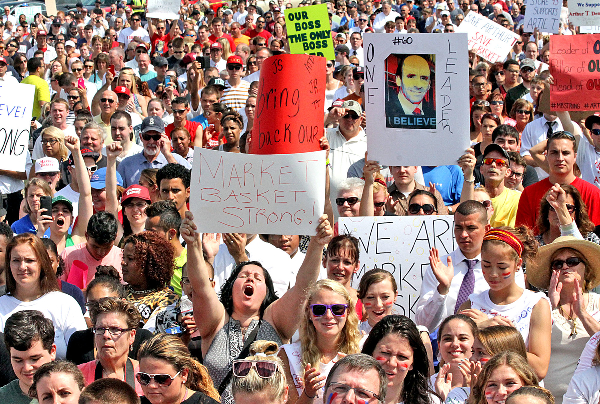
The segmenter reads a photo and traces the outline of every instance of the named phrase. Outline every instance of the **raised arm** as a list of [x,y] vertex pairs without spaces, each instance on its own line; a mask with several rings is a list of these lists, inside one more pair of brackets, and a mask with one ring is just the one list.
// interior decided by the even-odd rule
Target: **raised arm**
[[547,140],[543,140],[543,141],[530,148],[529,152],[530,154],[530,158],[534,161],[534,166],[541,168],[548,173],[549,169],[548,163],[546,157],[546,148]]
[[[319,223],[317,227],[317,235],[311,237],[306,254],[305,258],[298,272],[295,285],[290,289],[279,299],[272,304],[266,309],[264,317],[266,321],[270,322],[284,340],[291,338],[296,330],[303,314],[302,311],[297,309],[303,305],[306,298],[306,294],[309,287],[317,281],[321,263],[324,245],[327,245],[333,236],[333,230],[329,223],[326,215],[322,215],[319,219]],[[188,251],[188,264],[190,259]]]
[[369,161],[367,158],[369,153],[365,152],[365,162],[363,168],[363,175],[365,182],[363,190],[359,212],[359,216],[374,216],[374,211],[375,211],[373,194],[374,188],[375,177],[381,168],[377,161]]
[[465,201],[474,199],[474,183],[475,179],[474,174],[474,169],[476,161],[474,149],[470,148],[466,150],[465,154],[458,159],[458,164],[461,168],[463,172],[464,178],[460,201],[461,203]]
[[[111,213],[116,217],[118,217],[119,204],[117,190],[117,179],[116,160],[123,150],[122,145],[118,142],[114,142],[107,146],[106,147],[107,159],[106,182],[106,199],[105,210],[110,213]],[[123,227],[119,221],[117,240],[120,240],[124,232]]]
[[79,190],[78,215],[77,223],[72,232],[72,237],[85,237],[88,222],[93,214],[93,206],[89,174],[80,150],[80,139],[76,136],[66,136],[64,141],[65,145],[69,150],[73,156],[74,164]]

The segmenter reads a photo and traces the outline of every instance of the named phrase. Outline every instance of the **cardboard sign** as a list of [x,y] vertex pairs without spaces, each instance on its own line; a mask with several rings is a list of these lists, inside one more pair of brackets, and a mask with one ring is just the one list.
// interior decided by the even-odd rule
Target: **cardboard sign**
[[57,15],[56,0],[45,0],[46,10],[46,14],[49,16],[55,16]]
[[25,172],[26,160],[26,156],[29,152],[28,148],[32,110],[34,99],[35,86],[27,84],[13,84],[4,82],[0,82],[0,120],[2,124],[0,127],[0,169],[21,172]]
[[562,4],[561,0],[529,0],[526,9],[524,21],[524,32],[533,32],[537,28],[540,32],[553,33],[558,33],[559,27]]
[[600,33],[600,26],[580,26],[580,33],[582,34],[586,33],[589,34],[593,34]]
[[[41,13],[42,13],[42,7],[38,5],[34,5],[36,6],[27,6],[19,7],[15,9],[15,17],[18,19],[20,15],[25,15],[27,20],[28,24],[34,22],[34,18],[36,14]],[[47,14],[50,15],[52,14]]]
[[180,17],[179,13],[181,4],[181,0],[148,0],[147,5],[147,10],[146,16],[149,18],[172,19],[178,20]]
[[229,153],[195,147],[192,174],[190,208],[195,217],[199,232],[208,233],[236,232],[254,234],[260,233],[271,234],[299,234],[314,235],[318,219],[323,214],[325,197],[325,151],[299,154],[277,155],[260,155]]
[[600,101],[598,97],[600,93],[600,33],[591,35],[576,35],[570,36],[552,35],[550,42],[550,50],[552,57],[550,61],[550,71],[555,81],[551,86],[550,99],[550,109],[557,111],[588,111],[600,109]]
[[367,133],[376,134],[367,138],[369,154],[369,159],[376,160],[385,165],[437,165],[456,164],[456,160],[469,145],[469,102],[467,34],[442,35],[438,34],[366,34],[364,38],[365,60],[365,72],[364,95],[367,117]]
[[311,6],[298,8],[286,9],[284,13],[286,22],[287,34],[291,54],[307,54],[325,57],[328,60],[335,60],[335,52],[332,38],[328,12],[326,4],[319,4]]
[[324,111],[323,102],[325,98],[326,60],[321,57],[306,55],[292,55],[286,54],[271,57],[264,61],[261,70],[255,112],[255,122],[253,127],[250,148],[250,154],[281,154],[302,153],[320,150],[319,141],[324,133]]
[[455,32],[467,32],[469,37],[468,44],[468,49],[487,60],[493,63],[505,61],[508,54],[511,50],[516,41],[521,40],[518,35],[496,23],[488,18],[476,13],[468,13],[462,23],[456,28]]
[[576,26],[600,26],[600,2],[593,0],[568,0],[569,20],[571,22]]
[[[545,83],[545,88],[539,96],[539,100],[537,110],[543,113],[549,113],[556,116],[556,112],[550,108],[550,85],[547,83]],[[575,122],[579,122],[586,119],[590,115],[596,113],[600,114],[600,110],[595,110],[591,111],[569,111],[570,119]]]
[[364,217],[340,218],[339,225],[339,232],[349,234],[359,239],[360,261],[360,267],[358,272],[354,277],[352,286],[357,289],[361,278],[366,271],[376,268],[380,268],[388,271],[394,275],[398,288],[398,295],[395,305],[395,312],[409,317],[414,320],[415,316],[414,308],[419,296],[423,277],[429,265],[429,250],[433,247],[437,248],[441,256],[448,254],[457,248],[454,237],[454,223],[453,216],[387,216],[385,217]]

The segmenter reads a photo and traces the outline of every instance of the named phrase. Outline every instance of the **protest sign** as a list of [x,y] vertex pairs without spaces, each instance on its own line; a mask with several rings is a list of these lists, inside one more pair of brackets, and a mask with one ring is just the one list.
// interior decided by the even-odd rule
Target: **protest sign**
[[55,16],[57,15],[56,0],[45,0],[46,12],[47,15],[50,16]]
[[324,133],[324,109],[323,102],[325,98],[326,62],[325,58],[308,55],[288,55],[271,56],[262,65],[255,111],[255,117],[250,146],[250,154],[279,154],[300,153],[320,150],[319,141]]
[[190,208],[197,220],[198,231],[208,233],[235,232],[257,234],[299,234],[314,235],[318,219],[323,214],[325,197],[325,151],[297,154],[275,155],[258,155],[231,153],[195,147],[192,174]]
[[26,158],[28,148],[30,128],[34,98],[35,86],[27,84],[14,84],[5,82],[1,82],[0,87],[0,120],[2,124],[0,127],[0,169],[21,172],[25,172]]
[[328,12],[326,4],[319,4],[306,7],[287,9],[285,11],[285,16],[288,40],[291,54],[307,54],[325,57],[328,60],[335,60],[335,55]]
[[[550,85],[547,83],[545,83],[545,88],[539,96],[539,98],[537,110],[542,113],[548,113],[554,115],[558,113],[550,108]],[[586,119],[590,115],[596,113],[600,114],[600,110],[593,110],[591,111],[569,111],[570,116],[571,120],[575,122],[579,122]]]
[[576,26],[600,26],[600,1],[596,0],[568,0],[569,22],[572,22]]
[[350,234],[359,239],[360,261],[360,267],[358,273],[354,275],[352,286],[357,289],[361,278],[366,271],[376,268],[387,270],[394,276],[398,287],[398,296],[395,306],[396,312],[414,319],[415,315],[414,309],[419,296],[422,280],[429,263],[429,250],[433,247],[438,248],[441,257],[457,249],[453,231],[454,221],[453,216],[386,216],[384,217],[344,217],[339,220],[339,233],[344,234]]
[[580,33],[582,34],[586,33],[587,34],[593,34],[600,33],[600,26],[580,26]]
[[558,33],[562,4],[562,0],[528,0],[523,26],[525,32],[533,32],[537,28],[539,32]]
[[444,35],[434,34],[366,34],[364,38],[365,60],[364,96],[367,117],[367,133],[377,134],[367,138],[370,160],[376,160],[385,165],[437,165],[456,164],[456,160],[469,145],[469,100],[467,34]]
[[171,19],[180,19],[179,13],[181,4],[181,0],[148,0],[147,6],[147,10],[146,16],[150,18]]
[[493,63],[505,61],[508,54],[511,50],[516,41],[520,40],[520,37],[515,33],[505,28],[486,17],[476,13],[468,13],[460,26],[456,28],[455,32],[467,32],[469,37],[468,44],[468,49],[487,60]]
[[[41,13],[42,13],[42,9],[41,5],[37,5],[33,6],[25,6],[17,7],[15,10],[15,17],[18,19],[20,15],[25,15],[26,19],[29,24],[33,22],[34,22],[34,18],[36,14]],[[52,14],[47,14],[50,15]]]
[[552,57],[550,61],[550,70],[555,82],[551,85],[550,100],[550,109],[557,111],[587,111],[600,109],[600,102],[598,98],[600,91],[600,33],[591,35],[578,35],[568,36],[552,35],[550,42],[550,50]]

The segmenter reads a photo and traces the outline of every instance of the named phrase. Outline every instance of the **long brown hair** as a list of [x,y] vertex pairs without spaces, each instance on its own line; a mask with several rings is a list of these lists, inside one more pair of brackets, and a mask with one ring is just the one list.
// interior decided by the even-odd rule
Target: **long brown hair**
[[58,282],[46,249],[40,238],[33,234],[29,233],[23,233],[14,237],[7,245],[5,258],[6,278],[6,286],[7,294],[14,295],[16,291],[17,285],[16,281],[10,269],[11,255],[13,249],[19,245],[26,244],[33,250],[36,256],[40,270],[39,280],[40,286],[40,291],[44,294],[59,290]]
[[[581,234],[585,237],[587,233],[593,231],[595,227],[594,223],[589,219],[587,207],[582,198],[577,188],[569,184],[561,185],[561,187],[565,192],[565,193],[573,198],[575,209],[575,216],[574,220]],[[544,196],[540,203],[538,218],[536,224],[540,235],[543,234],[550,229],[550,224],[548,219],[548,215],[550,210],[550,205]]]

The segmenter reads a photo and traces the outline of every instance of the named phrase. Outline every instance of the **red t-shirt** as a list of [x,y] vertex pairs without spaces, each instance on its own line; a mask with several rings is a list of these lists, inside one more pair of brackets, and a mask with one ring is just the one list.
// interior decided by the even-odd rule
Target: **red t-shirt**
[[268,41],[271,36],[272,36],[268,31],[263,29],[260,33],[255,31],[254,29],[252,30],[248,30],[245,32],[245,36],[246,35],[252,39],[253,38],[257,36],[261,36],[262,37]]
[[217,41],[217,39],[222,38],[223,38],[227,39],[230,45],[230,49],[232,53],[235,52],[236,47],[232,37],[228,34],[224,34],[220,37],[217,37],[213,34],[209,36],[209,40],[211,43],[211,44]]
[[[197,128],[202,125],[201,124],[197,122],[193,122],[189,120],[186,120],[186,124],[184,125],[185,129],[187,129],[190,135],[190,144],[193,145]],[[165,129],[165,131],[168,137],[171,138],[171,133],[175,128],[174,123],[170,123]]]
[[161,54],[163,54],[168,51],[169,35],[167,34],[160,36],[156,33],[152,36],[151,40],[152,46],[152,53],[153,53],[157,51]]

